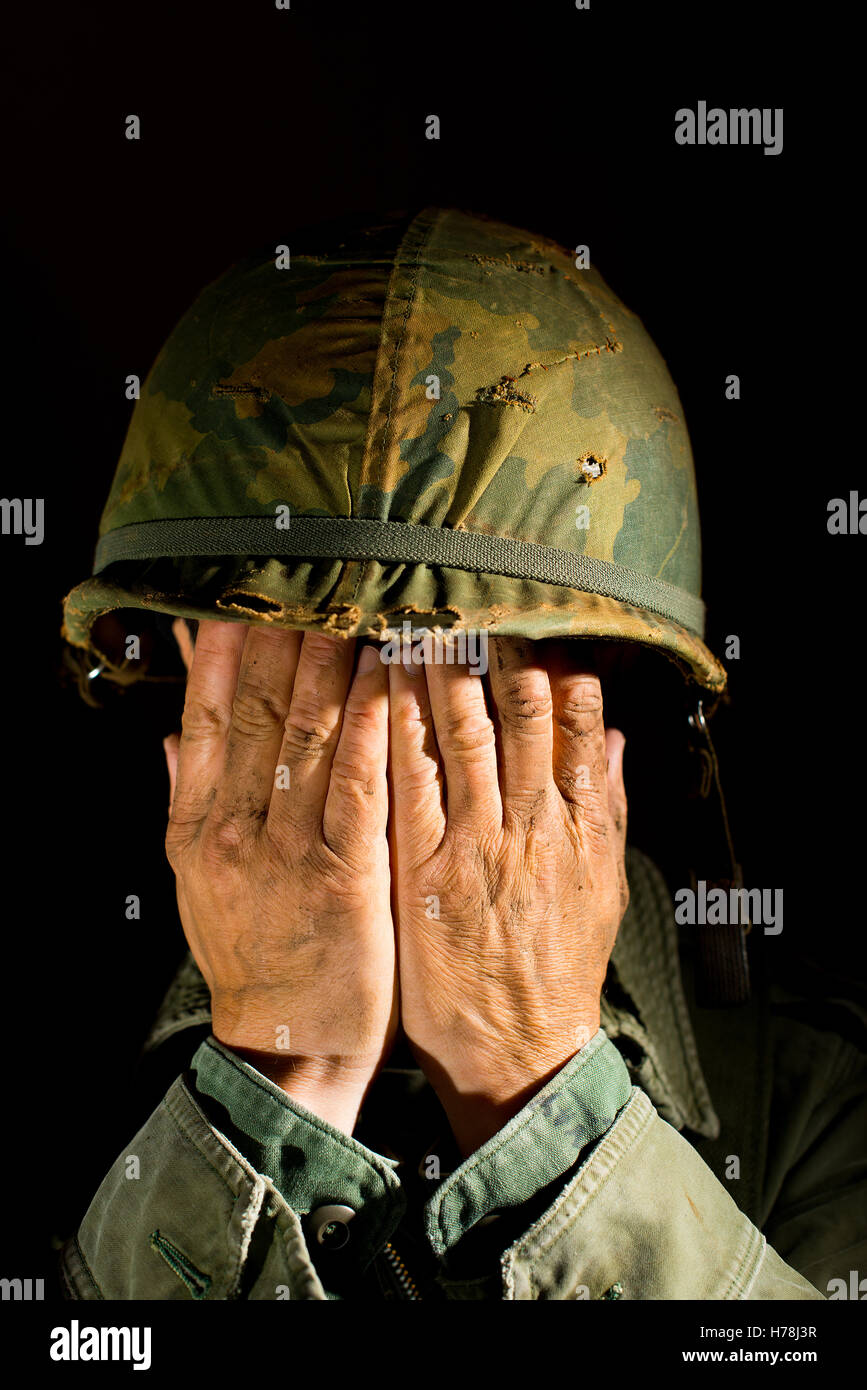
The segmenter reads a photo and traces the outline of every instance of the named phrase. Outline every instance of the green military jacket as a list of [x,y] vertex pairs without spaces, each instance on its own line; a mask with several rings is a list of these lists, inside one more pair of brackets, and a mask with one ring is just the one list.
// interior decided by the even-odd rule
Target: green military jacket
[[190,956],[170,988],[146,1047],[151,1055],[184,1034],[193,1060],[111,1168],[60,1261],[65,1292],[72,1299],[344,1300],[821,1299],[867,1263],[867,1187],[863,1142],[867,1112],[862,1016],[842,1001],[820,1010],[790,990],[758,984],[751,1005],[706,1011],[693,1002],[690,928],[677,928],[665,879],[642,853],[627,851],[631,901],[618,935],[602,1000],[602,1028],[525,1108],[473,1155],[462,1161],[435,1095],[409,1053],[398,1048],[373,1085],[352,1138],[310,1113],[211,1036],[207,988]]

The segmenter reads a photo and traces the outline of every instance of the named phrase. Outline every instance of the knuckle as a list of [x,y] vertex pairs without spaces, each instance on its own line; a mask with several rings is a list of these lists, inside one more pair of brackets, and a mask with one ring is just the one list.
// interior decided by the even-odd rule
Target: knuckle
[[305,663],[310,663],[316,668],[322,670],[329,670],[340,665],[346,648],[344,640],[326,635],[318,632],[308,631],[304,636],[302,651]]
[[371,768],[369,764],[362,759],[356,759],[349,755],[336,755],[331,768],[331,787],[336,786],[345,791],[358,792],[371,797],[380,789],[385,780],[383,775]]
[[457,902],[473,902],[481,899],[490,905],[496,898],[501,878],[497,840],[490,832],[467,834],[458,828],[450,827],[437,868],[435,878]]
[[237,687],[232,706],[232,723],[234,728],[240,732],[253,736],[270,734],[284,722],[287,712],[287,702],[263,685],[243,682]]
[[550,788],[545,786],[513,784],[509,786],[508,792],[504,806],[504,813],[513,824],[534,828],[539,820],[552,812],[553,800]]
[[594,796],[599,799],[599,786],[604,777],[604,770],[600,770],[597,764],[591,763],[574,765],[558,763],[555,768],[556,783],[570,800],[581,804],[592,803]]
[[423,695],[418,704],[413,702],[393,710],[391,716],[392,724],[399,737],[414,747],[421,743],[426,745],[433,740],[433,724],[430,706],[425,704]]
[[406,731],[413,732],[420,729],[427,731],[432,717],[430,707],[425,707],[421,704],[399,710],[396,722],[400,728]]
[[412,794],[421,795],[429,792],[431,788],[436,788],[439,792],[439,779],[437,767],[432,759],[420,759],[412,765],[393,772],[393,781],[397,794],[407,798]]
[[603,705],[601,691],[589,689],[571,692],[560,706],[558,721],[559,727],[570,737],[586,735],[592,733],[602,725],[603,717]]
[[284,721],[284,738],[286,746],[290,753],[297,757],[306,757],[317,756],[330,739],[332,731],[321,719],[321,710],[311,702],[294,701],[290,710]]
[[477,714],[462,714],[453,716],[447,720],[444,732],[445,741],[451,750],[458,753],[470,753],[486,750],[494,745],[495,740],[494,729],[490,720]]
[[227,708],[217,703],[188,698],[183,711],[181,735],[184,740],[195,741],[225,734],[230,721],[230,714]]
[[588,801],[582,801],[578,814],[581,838],[585,848],[597,861],[607,861],[611,850],[611,828],[603,806],[596,797]]
[[[351,728],[355,736],[365,740],[377,734],[382,726],[382,716],[379,706],[372,705],[369,700],[362,696],[355,694],[350,694],[346,701],[345,708],[345,715],[351,718]],[[344,718],[344,730],[348,727]]]
[[596,712],[601,712],[603,704],[602,688],[597,676],[591,674],[575,675],[566,682],[564,692],[564,703],[566,707],[572,707],[579,711]]
[[553,710],[553,703],[549,690],[533,689],[524,681],[514,680],[507,682],[503,692],[503,700],[500,710],[501,722],[515,730],[530,734],[541,731],[549,725]]
[[224,818],[217,821],[207,822],[202,837],[202,851],[209,868],[223,868],[237,865],[241,860],[245,846],[246,837],[242,824],[232,819]]

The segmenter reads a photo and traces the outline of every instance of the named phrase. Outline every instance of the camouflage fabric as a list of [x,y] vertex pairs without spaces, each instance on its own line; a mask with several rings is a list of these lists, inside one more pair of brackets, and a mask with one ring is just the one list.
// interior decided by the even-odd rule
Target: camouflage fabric
[[704,644],[695,477],[682,407],[664,362],[641,324],[592,269],[577,269],[573,254],[531,233],[457,210],[431,208],[371,227],[342,224],[293,243],[284,269],[276,246],[236,265],[201,294],[167,341],[141,390],[101,522],[94,573],[65,599],[63,636],[116,671],[115,655],[100,647],[97,620],[104,612],[131,609],[319,629],[348,636],[381,636],[402,629],[481,629],[500,635],[608,637],[655,646],[709,691],[724,689],[725,670]]

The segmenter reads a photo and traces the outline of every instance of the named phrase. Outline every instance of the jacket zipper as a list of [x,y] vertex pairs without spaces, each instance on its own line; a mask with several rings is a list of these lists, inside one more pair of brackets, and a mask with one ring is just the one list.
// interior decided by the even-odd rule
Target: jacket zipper
[[396,1279],[403,1295],[406,1299],[422,1301],[422,1297],[419,1293],[402,1259],[390,1242],[386,1242],[383,1252]]

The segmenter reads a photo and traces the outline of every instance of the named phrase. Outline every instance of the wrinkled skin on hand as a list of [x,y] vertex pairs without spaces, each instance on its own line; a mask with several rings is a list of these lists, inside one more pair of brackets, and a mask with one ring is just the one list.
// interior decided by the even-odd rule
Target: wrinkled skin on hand
[[397,1028],[397,988],[387,840],[387,673],[372,648],[353,676],[354,643],[317,634],[214,621],[200,624],[194,652],[184,623],[173,626],[189,672],[182,733],[165,741],[172,793],[165,849],[176,875],[180,916],[189,946],[211,991],[214,1035],[322,1117],[351,1133],[365,1090],[392,1044]]
[[[620,731],[605,731],[599,677],[580,666],[578,645],[492,638],[489,684],[460,664],[384,665],[372,651],[353,677],[353,644],[315,634],[203,621],[194,653],[185,624],[174,628],[190,674],[182,735],[165,741],[173,797],[165,846],[178,880],[178,904],[188,942],[211,990],[214,1034],[311,1110],[351,1134],[366,1089],[393,1044],[397,1029],[396,921],[401,1022],[419,1063],[438,1093],[463,1153],[470,1154],[501,1128],[599,1028],[601,984],[628,897],[624,866],[626,811]],[[277,785],[280,767],[289,772],[289,788]]]
[[482,679],[459,665],[390,666],[392,862],[398,941],[402,1023],[419,1063],[436,1089],[465,1156],[498,1131],[589,1039],[599,1027],[601,990],[617,930],[629,900],[624,868],[627,805],[622,775],[623,735],[604,728],[599,677],[578,667],[574,646],[492,638],[488,705]]

